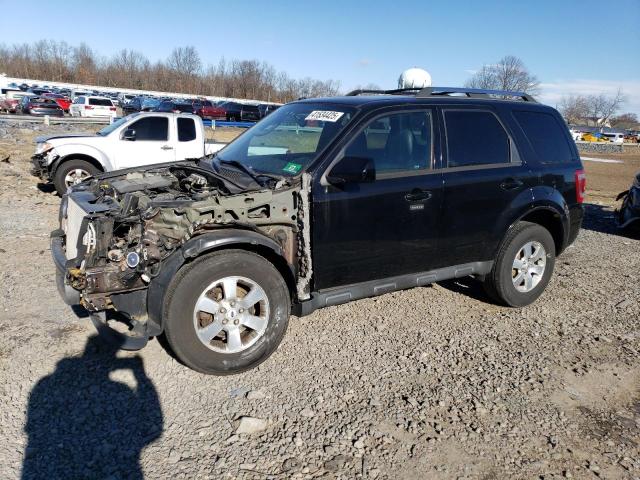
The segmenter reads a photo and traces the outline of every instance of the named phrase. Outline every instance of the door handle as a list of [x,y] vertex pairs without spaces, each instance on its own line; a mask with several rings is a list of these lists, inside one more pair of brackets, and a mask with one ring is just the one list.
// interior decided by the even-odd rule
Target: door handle
[[513,178],[506,178],[501,184],[500,182],[500,187],[504,190],[513,190],[518,188],[524,185],[525,184],[521,181]]
[[429,200],[432,196],[432,191],[417,189],[417,188],[408,193],[404,197],[406,201],[411,202],[424,201]]
[[165,146],[159,147],[163,150],[171,150],[174,148],[168,145],[163,145]]

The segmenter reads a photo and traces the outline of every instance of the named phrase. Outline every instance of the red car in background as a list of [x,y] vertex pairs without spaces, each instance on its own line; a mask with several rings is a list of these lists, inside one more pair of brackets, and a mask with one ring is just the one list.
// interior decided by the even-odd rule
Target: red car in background
[[64,96],[64,95],[52,93],[43,93],[40,97],[47,98],[53,100],[62,108],[65,113],[69,113],[69,109],[72,102],[69,98]]
[[226,112],[225,110],[214,105],[211,101],[207,100],[194,100],[192,104],[194,113],[199,116],[203,119],[218,120],[226,120]]

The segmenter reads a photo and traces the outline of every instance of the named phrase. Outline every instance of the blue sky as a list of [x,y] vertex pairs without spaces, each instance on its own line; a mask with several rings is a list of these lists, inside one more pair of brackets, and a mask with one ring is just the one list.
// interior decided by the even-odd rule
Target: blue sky
[[[565,93],[613,93],[621,86],[629,99],[623,110],[640,113],[640,0],[582,1],[534,1],[524,2],[496,0],[435,2],[425,1],[342,1],[324,0],[320,2],[288,1],[136,1],[64,1],[53,4],[47,1],[30,0],[29,11],[49,14],[54,21],[40,22],[34,30],[9,15],[0,19],[0,43],[33,42],[43,38],[61,40],[74,44],[84,41],[100,54],[107,56],[123,48],[136,49],[152,60],[165,58],[175,46],[193,45],[197,48],[204,63],[217,63],[221,57],[264,60],[293,76],[340,80],[342,90],[369,83],[393,88],[401,71],[412,66],[425,67],[431,74],[435,85],[458,86],[463,84],[471,72],[508,54],[519,56],[541,82],[543,101],[553,104]],[[0,0],[0,11],[7,12],[16,5],[14,0]],[[71,20],[65,26],[62,17]]]

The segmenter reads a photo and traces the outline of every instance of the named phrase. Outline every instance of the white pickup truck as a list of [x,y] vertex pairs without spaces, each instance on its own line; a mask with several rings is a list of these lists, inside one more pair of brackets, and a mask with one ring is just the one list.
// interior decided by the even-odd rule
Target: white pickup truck
[[221,143],[210,143],[205,141],[204,128],[201,118],[191,114],[155,113],[135,113],[118,120],[94,134],[74,134],[36,138],[36,152],[32,158],[33,174],[45,181],[51,181],[60,195],[64,194],[68,187],[98,173],[152,164],[199,158],[216,152],[226,145]]

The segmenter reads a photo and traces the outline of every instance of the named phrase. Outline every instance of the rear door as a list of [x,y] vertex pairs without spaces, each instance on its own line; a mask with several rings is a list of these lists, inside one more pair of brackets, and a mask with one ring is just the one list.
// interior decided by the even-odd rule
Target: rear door
[[136,166],[175,161],[175,150],[172,144],[172,139],[169,118],[165,116],[146,116],[131,123],[127,128],[135,131],[135,140],[125,140],[122,131],[119,138],[111,147],[114,151],[114,157],[115,169],[127,168]]
[[102,98],[89,98],[88,103],[92,116],[115,116],[116,111],[114,105],[110,99]]
[[366,158],[374,162],[377,177],[372,183],[352,183],[339,186],[313,185],[313,261],[315,289],[322,289],[430,270],[438,261],[438,239],[442,197],[441,175],[432,167],[439,148],[434,111],[428,108],[387,111],[366,121],[339,153],[335,162]]
[[443,119],[445,143],[442,174],[444,186],[442,236],[443,250],[441,260],[447,265],[456,265],[470,262],[491,260],[515,209],[531,201],[530,189],[537,183],[530,170],[522,161],[511,132],[493,109],[470,106],[466,108],[454,107],[441,109]]

